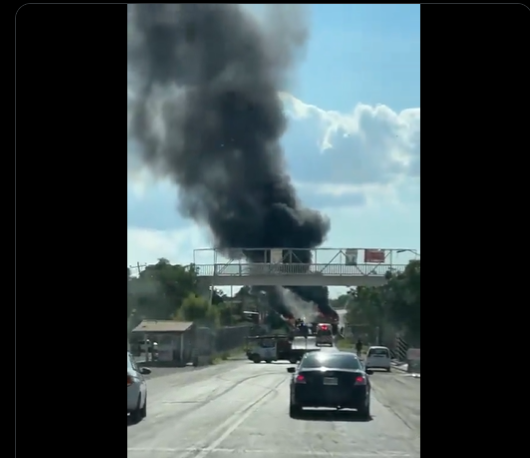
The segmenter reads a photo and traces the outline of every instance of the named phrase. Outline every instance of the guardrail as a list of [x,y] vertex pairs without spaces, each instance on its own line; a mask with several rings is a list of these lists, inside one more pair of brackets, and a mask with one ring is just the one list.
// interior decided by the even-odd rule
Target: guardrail
[[272,275],[312,275],[316,274],[334,276],[384,276],[388,271],[399,270],[403,270],[406,265],[380,264],[363,264],[353,265],[329,264],[282,264],[260,263],[249,264],[229,263],[222,263],[218,264],[202,264],[196,265],[199,276],[249,276]]

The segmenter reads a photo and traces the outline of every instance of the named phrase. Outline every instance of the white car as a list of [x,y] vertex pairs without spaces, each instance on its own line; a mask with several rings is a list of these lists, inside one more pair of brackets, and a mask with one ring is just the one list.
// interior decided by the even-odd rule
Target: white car
[[387,373],[391,371],[391,357],[389,349],[387,347],[379,346],[373,346],[368,349],[365,360],[365,369],[386,369]]
[[130,414],[131,420],[136,423],[145,417],[147,413],[147,387],[143,375],[147,375],[151,373],[151,370],[143,367],[139,368],[130,352],[127,352],[127,413]]

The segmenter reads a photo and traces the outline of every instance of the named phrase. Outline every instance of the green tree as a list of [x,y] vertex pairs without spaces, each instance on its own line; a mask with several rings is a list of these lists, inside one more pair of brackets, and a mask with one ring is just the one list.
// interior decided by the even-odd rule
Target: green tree
[[208,300],[193,293],[190,293],[184,300],[176,315],[176,318],[181,320],[202,323],[206,325],[215,326],[219,324],[219,311],[214,304],[211,305]]
[[[250,288],[244,287],[232,298],[227,297],[223,291],[218,289],[210,290],[208,286],[201,284],[197,269],[195,265],[184,266],[177,264],[172,264],[166,258],[160,258],[157,263],[149,265],[137,276],[133,276],[128,267],[128,299],[127,306],[128,328],[134,328],[142,319],[184,319],[188,321],[200,321],[210,325],[234,325],[243,321],[243,310],[254,297]],[[212,304],[210,307],[210,294]]]
[[218,311],[219,309],[220,324],[224,326],[233,326],[237,324],[245,321],[243,315],[242,303],[236,299],[227,299],[222,303],[217,306]]
[[254,311],[259,309],[258,304],[259,304],[259,300],[258,296],[255,291],[254,292],[250,286],[244,286],[239,289],[239,291],[234,295],[234,299],[240,301],[244,310]]
[[345,309],[351,299],[351,294],[349,293],[347,294],[343,294],[338,297],[338,298],[331,300],[331,306],[335,309]]
[[373,329],[377,328],[381,331],[388,325],[406,332],[414,340],[420,340],[420,260],[414,260],[407,265],[403,272],[387,273],[387,283],[380,287],[360,287],[350,291],[351,300],[348,302],[346,319],[349,326],[364,326]]
[[[128,317],[134,326],[143,319],[169,319],[176,314],[185,299],[192,293],[199,293],[199,285],[197,273],[195,266],[172,265],[167,259],[162,258],[155,264],[149,265],[136,277],[132,277],[128,268]],[[134,318],[132,316],[134,310]]]
[[380,325],[385,314],[383,309],[384,305],[380,289],[373,287],[363,287],[361,286],[351,291],[351,299],[348,304],[346,318],[348,324],[353,325],[376,327]]
[[403,272],[392,275],[386,288],[389,304],[389,318],[397,325],[409,334],[412,339],[419,340],[420,336],[420,301],[421,283],[420,278],[421,274],[420,265],[420,260],[413,260],[408,264]]

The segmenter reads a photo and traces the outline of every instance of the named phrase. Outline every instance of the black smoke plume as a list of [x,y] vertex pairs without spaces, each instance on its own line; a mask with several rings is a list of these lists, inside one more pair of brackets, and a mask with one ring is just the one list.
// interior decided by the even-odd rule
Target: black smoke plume
[[[140,145],[141,161],[156,173],[165,175],[178,185],[180,210],[184,215],[210,227],[219,249],[250,247],[263,248],[285,247],[302,249],[316,247],[323,242],[329,229],[329,221],[318,212],[301,206],[287,172],[279,141],[286,128],[286,121],[278,92],[286,82],[291,65],[296,59],[307,35],[301,8],[295,5],[269,6],[273,11],[271,24],[260,24],[237,4],[188,4],[166,5],[151,4],[128,6],[128,70],[136,99],[128,108],[129,135]],[[316,303],[324,314],[331,313],[326,288],[318,287],[304,288],[293,288],[302,299]],[[271,305],[284,316],[292,315],[278,295],[269,291]],[[263,262],[264,252],[244,251],[245,258],[255,262]],[[297,250],[296,262],[310,263],[310,250]]]

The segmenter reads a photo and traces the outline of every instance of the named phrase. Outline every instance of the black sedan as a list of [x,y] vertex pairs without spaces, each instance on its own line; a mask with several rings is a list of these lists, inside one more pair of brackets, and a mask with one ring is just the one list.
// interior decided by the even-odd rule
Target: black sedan
[[372,371],[365,371],[356,354],[344,352],[314,352],[305,354],[297,368],[291,367],[286,370],[292,374],[290,389],[290,416],[295,417],[299,415],[304,407],[311,407],[316,408],[321,407],[341,409],[356,409],[361,417],[370,418],[370,400],[371,386],[368,376]]

